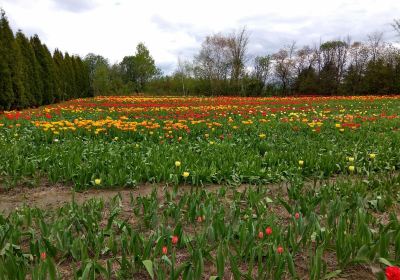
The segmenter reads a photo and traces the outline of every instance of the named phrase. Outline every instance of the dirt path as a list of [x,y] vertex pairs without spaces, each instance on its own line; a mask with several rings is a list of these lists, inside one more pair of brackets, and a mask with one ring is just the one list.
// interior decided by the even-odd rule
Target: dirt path
[[[161,197],[165,187],[172,189],[172,187],[162,184],[143,184],[135,188],[129,189],[124,188],[108,189],[91,189],[81,192],[74,191],[72,187],[58,184],[52,185],[48,183],[44,183],[42,187],[32,188],[19,186],[7,191],[5,191],[0,188],[0,213],[7,214],[15,209],[24,205],[46,209],[53,209],[71,201],[74,196],[76,203],[81,203],[92,198],[101,198],[107,201],[120,193],[124,201],[128,201],[131,194],[135,197],[138,196],[144,196],[150,194],[155,187]],[[216,191],[221,186],[217,185],[212,185],[208,186],[203,186],[209,191]],[[189,186],[179,186],[180,190],[189,191],[191,187]]]
[[[6,190],[0,186],[0,213],[7,214],[16,208],[25,205],[38,208],[53,209],[61,206],[66,203],[70,202],[74,195],[76,202],[81,203],[92,198],[102,198],[106,201],[120,193],[124,202],[129,201],[130,195],[137,196],[144,196],[150,194],[155,187],[158,191],[158,195],[162,198],[164,187],[172,189],[172,187],[162,183],[154,184],[146,183],[131,189],[123,188],[107,189],[99,188],[95,188],[80,192],[75,192],[71,186],[60,184],[52,184],[43,180],[38,187],[33,188],[24,186],[18,186],[10,190]],[[262,186],[269,189],[272,197],[280,196],[287,197],[287,192],[288,182],[280,182],[282,183],[269,184]],[[364,178],[357,176],[352,177],[344,176],[338,176],[316,182],[318,186],[326,183],[331,184],[339,180],[347,180],[354,181]],[[211,184],[200,187],[209,191],[218,191],[222,185]],[[236,187],[236,190],[243,191],[247,188],[253,185],[244,184]],[[181,191],[189,191],[192,187],[189,185],[178,186]],[[311,180],[304,183],[306,185],[313,186],[314,182]],[[395,171],[391,176],[398,176],[399,172]]]

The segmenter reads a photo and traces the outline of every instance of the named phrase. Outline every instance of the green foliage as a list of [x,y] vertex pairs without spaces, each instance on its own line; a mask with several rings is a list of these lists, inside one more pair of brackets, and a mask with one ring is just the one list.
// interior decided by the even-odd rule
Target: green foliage
[[72,57],[67,54],[63,55],[60,51],[56,50],[52,56],[46,46],[42,43],[37,35],[33,36],[30,40],[20,31],[18,31],[15,38],[4,12],[1,10],[0,28],[0,110],[20,109],[28,107],[33,107],[52,103],[74,98],[90,96],[89,79],[89,70],[79,57],[73,56]]
[[[134,279],[146,273],[151,279],[203,279],[205,272],[214,271],[216,275],[210,279],[222,279],[226,277],[234,279],[279,279],[286,278],[329,279],[341,277],[346,268],[358,263],[371,264],[380,267],[399,264],[400,248],[399,244],[400,222],[388,205],[384,206],[384,210],[389,212],[389,221],[383,225],[374,217],[378,213],[364,202],[376,194],[390,195],[399,191],[399,175],[389,178],[378,175],[370,178],[369,184],[362,180],[342,180],[321,184],[318,189],[306,184],[300,184],[301,189],[296,199],[282,198],[296,208],[304,200],[319,200],[315,205],[307,204],[301,213],[301,218],[295,219],[293,212],[279,213],[272,211],[280,205],[279,200],[266,202],[264,198],[269,191],[266,187],[260,188],[249,186],[241,190],[231,186],[221,186],[217,193],[200,188],[177,192],[170,188],[155,190],[149,195],[131,195],[131,199],[117,195],[106,202],[94,198],[79,204],[73,200],[69,203],[47,211],[25,206],[10,212],[8,216],[0,216],[0,279],[60,279],[67,270],[70,277],[85,279]],[[327,264],[324,255],[328,250],[330,255],[335,257],[338,265]],[[268,226],[273,229],[272,234],[260,237],[258,233]],[[194,216],[203,215],[205,222],[194,222],[190,209],[194,209]],[[299,253],[309,261],[308,269],[304,270],[306,263],[299,263]],[[154,222],[150,225],[144,220],[146,216],[155,216]],[[293,217],[283,223],[278,220],[288,215]],[[175,234],[180,241],[174,245],[171,240]]]
[[130,83],[134,85],[136,92],[142,92],[146,84],[153,78],[158,75],[160,71],[159,71],[155,65],[154,59],[151,56],[148,49],[143,43],[139,43],[136,48],[136,54],[133,56],[128,56],[124,57],[120,65],[122,77],[125,83]]

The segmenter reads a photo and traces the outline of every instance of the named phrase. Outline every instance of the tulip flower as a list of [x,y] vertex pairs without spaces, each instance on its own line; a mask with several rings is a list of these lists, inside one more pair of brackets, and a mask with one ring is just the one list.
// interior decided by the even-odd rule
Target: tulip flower
[[259,239],[263,239],[264,236],[262,231],[261,230],[258,234]]
[[277,252],[278,254],[282,254],[284,251],[283,247],[279,246],[277,248]]
[[271,227],[267,227],[265,231],[265,232],[268,236],[272,234],[272,228]]
[[172,244],[176,245],[177,244],[179,240],[178,236],[172,236],[171,238]]
[[185,178],[186,178],[191,174],[188,172],[183,172],[182,176]]
[[101,179],[98,178],[94,180],[95,185],[100,185],[101,183]]
[[163,246],[162,248],[162,252],[165,256],[168,252],[168,250],[166,246]]
[[377,154],[372,153],[370,154],[369,155],[370,159],[375,159],[376,155]]
[[399,280],[400,278],[400,268],[396,266],[388,266],[385,271],[385,273],[387,280]]
[[179,161],[175,161],[175,165],[176,167],[180,167],[181,166],[181,162]]
[[355,168],[355,166],[349,166],[348,168],[350,172],[354,172]]

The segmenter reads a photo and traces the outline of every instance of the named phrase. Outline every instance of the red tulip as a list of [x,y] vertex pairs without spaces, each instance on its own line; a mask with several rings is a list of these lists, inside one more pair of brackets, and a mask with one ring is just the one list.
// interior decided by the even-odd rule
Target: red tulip
[[272,233],[272,228],[271,227],[267,227],[265,231],[265,232],[267,235],[271,235]]
[[385,274],[387,278],[387,280],[399,280],[400,278],[400,268],[396,266],[388,266],[385,271]]
[[277,252],[278,254],[282,254],[284,251],[283,247],[279,246],[278,245]]
[[295,214],[295,219],[299,219],[300,217],[300,215],[297,211]]
[[44,260],[42,261],[46,260],[47,257],[46,252],[42,252],[40,255],[41,260]]
[[172,236],[171,241],[172,239],[172,244],[176,245],[177,244],[179,239],[178,236]]
[[261,230],[258,234],[259,239],[263,239],[264,236],[262,231]]
[[162,248],[162,252],[165,256],[168,252],[168,250],[166,246],[163,246]]
[[199,216],[198,215],[197,222],[201,223],[202,222],[202,218],[203,217]]

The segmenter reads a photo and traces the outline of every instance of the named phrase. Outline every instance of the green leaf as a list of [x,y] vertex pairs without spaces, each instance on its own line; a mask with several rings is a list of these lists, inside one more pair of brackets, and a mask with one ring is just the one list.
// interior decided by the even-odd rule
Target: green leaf
[[49,276],[51,280],[55,280],[57,279],[56,274],[56,270],[55,265],[53,260],[49,258],[47,262],[48,267],[49,271]]
[[387,259],[383,258],[379,258],[379,262],[387,266],[393,266]]
[[152,279],[154,279],[153,263],[151,260],[150,260],[145,260],[142,262],[145,267],[151,278]]
[[85,268],[82,274],[82,280],[89,279],[89,274],[91,270],[92,266],[92,262],[89,262],[85,267]]
[[343,270],[336,270],[334,271],[333,271],[327,274],[323,279],[325,280],[333,278],[339,275],[342,271]]

